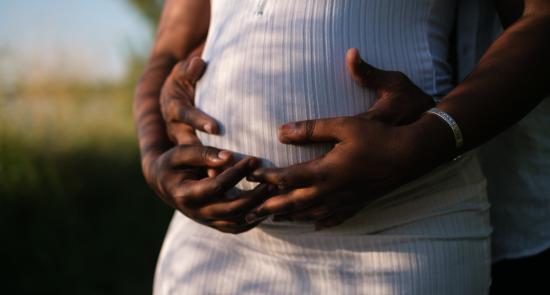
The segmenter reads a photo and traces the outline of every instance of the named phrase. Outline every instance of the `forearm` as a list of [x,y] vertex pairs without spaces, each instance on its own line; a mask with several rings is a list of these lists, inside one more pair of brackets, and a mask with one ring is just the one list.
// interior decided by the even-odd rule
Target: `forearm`
[[142,168],[146,178],[149,179],[150,162],[172,146],[172,144],[167,135],[165,125],[160,111],[159,100],[160,92],[163,84],[170,72],[174,64],[172,60],[159,58],[150,60],[144,73],[138,83],[134,98],[134,105],[133,109],[135,122],[137,130],[139,146],[141,155]]
[[185,59],[188,55],[204,41],[207,35],[210,21],[210,0],[166,0],[164,6],[157,32],[154,46],[152,52],[151,57],[164,57],[176,60],[176,61]]
[[201,0],[168,0],[165,4],[154,46],[145,70],[137,86],[134,99],[134,119],[136,124],[144,174],[148,179],[151,161],[168,149],[173,145],[166,134],[166,125],[161,114],[159,99],[162,87],[166,79],[177,62],[192,55],[200,53],[208,28],[210,8],[209,1]]
[[[520,120],[540,102],[550,91],[550,14],[543,9],[528,5],[522,17],[501,35],[482,58],[479,64],[469,76],[444,98],[437,107],[451,115],[461,128],[464,138],[464,148],[461,152],[476,148]],[[437,164],[447,161],[456,155],[451,131],[442,121],[430,115],[425,115],[410,127],[420,134],[417,140],[425,140],[432,148],[433,154],[424,156],[431,160],[426,163]],[[434,152],[433,145],[438,145]]]

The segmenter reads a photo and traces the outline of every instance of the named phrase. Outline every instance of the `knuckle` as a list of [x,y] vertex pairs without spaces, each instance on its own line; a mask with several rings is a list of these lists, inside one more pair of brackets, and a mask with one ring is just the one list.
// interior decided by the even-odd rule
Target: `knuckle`
[[266,213],[270,213],[274,211],[274,209],[278,207],[279,201],[272,199],[267,199],[269,200],[265,201],[263,206],[262,207],[261,211]]
[[204,162],[206,162],[215,157],[217,153],[217,149],[214,148],[210,146],[205,146],[207,147],[203,147],[201,154],[201,158],[202,158]]
[[214,219],[215,213],[213,210],[207,207],[205,209],[204,207],[197,210],[197,216],[198,214],[201,218],[210,219]]
[[177,109],[177,116],[179,120],[180,121],[186,123],[190,123],[194,122],[192,120],[191,107],[184,104],[181,104],[176,107],[173,108],[176,109]]
[[224,207],[216,209],[215,211],[211,213],[212,217],[220,219],[227,218],[231,217],[233,212],[229,206],[224,206]]
[[175,65],[174,70],[174,76],[176,80],[184,80],[186,76],[187,62],[188,61],[180,61]]
[[182,208],[186,208],[188,207],[192,204],[190,194],[185,190],[180,191],[180,192],[172,194],[171,197],[178,206]]
[[335,127],[339,133],[346,134],[350,131],[356,132],[355,131],[359,124],[359,120],[355,117],[341,117],[336,120],[336,122]]
[[181,121],[180,116],[181,118],[180,105],[173,99],[166,103],[165,110],[163,114],[165,121],[170,122],[176,122]]
[[284,189],[288,188],[289,184],[289,179],[287,174],[279,174],[276,178],[275,182],[279,189]]
[[190,205],[188,198],[177,196],[179,197],[174,196],[173,198],[172,196],[173,201],[176,206],[176,208],[181,210],[182,209],[190,207],[189,205]]
[[305,129],[305,134],[306,138],[312,138],[314,133],[317,126],[317,120],[307,120],[304,125]]
[[212,194],[218,196],[216,195],[221,195],[225,192],[225,188],[223,184],[221,182],[217,181],[215,181],[212,186],[211,188],[211,192]]
[[240,216],[245,214],[250,209],[248,205],[247,207],[248,204],[239,204],[241,205],[227,206],[223,212],[224,218],[230,218]]

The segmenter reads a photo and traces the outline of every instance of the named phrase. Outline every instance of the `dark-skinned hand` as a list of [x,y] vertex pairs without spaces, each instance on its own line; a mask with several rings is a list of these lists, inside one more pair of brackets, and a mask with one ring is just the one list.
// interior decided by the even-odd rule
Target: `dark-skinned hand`
[[195,84],[205,70],[205,63],[198,58],[193,58],[188,62],[181,62],[176,65],[165,82],[160,95],[162,113],[167,123],[168,131],[171,138],[177,145],[155,158],[149,165],[147,176],[148,182],[164,201],[188,217],[200,223],[227,233],[239,233],[249,230],[259,223],[245,223],[244,214],[265,200],[270,187],[264,183],[249,191],[238,190],[234,186],[259,166],[259,160],[252,157],[247,157],[237,162],[233,158],[231,152],[222,150],[212,147],[202,145],[196,135],[193,127],[186,124],[188,120],[201,123],[204,130],[211,130],[216,131],[217,125],[204,126],[213,121],[204,120],[207,116],[195,108],[180,108],[181,104],[188,104],[192,106],[194,94]]
[[316,142],[335,142],[334,148],[324,156],[310,161],[283,168],[259,168],[248,179],[278,186],[282,193],[268,199],[260,206],[247,215],[247,220],[252,223],[273,214],[276,221],[291,221],[312,222],[319,229],[337,225],[350,218],[370,202],[385,193],[389,192],[410,179],[413,170],[411,154],[406,145],[410,135],[397,125],[406,124],[414,121],[425,111],[434,105],[433,99],[412,83],[402,72],[385,71],[372,67],[361,59],[356,49],[350,49],[346,57],[346,63],[353,79],[360,85],[377,91],[379,98],[367,112],[354,116],[313,120],[284,124],[279,131],[279,141],[288,144],[306,144]]
[[[346,62],[351,76],[359,85],[373,89],[378,92],[378,99],[369,111],[360,115],[361,120],[371,120],[395,125],[406,124],[415,120],[426,110],[434,105],[432,98],[423,92],[402,73],[393,71],[385,71],[374,68],[361,59],[356,49],[350,49],[346,57]],[[195,107],[193,103],[194,93],[194,85],[204,71],[206,63],[196,58],[191,64],[186,66],[191,68],[189,77],[185,77],[189,82],[179,83],[185,91],[173,91],[162,99],[163,110],[170,110],[163,113],[173,137],[177,140],[181,138],[181,134],[190,131],[185,129],[190,127],[211,133],[217,133],[218,129],[216,121]],[[309,210],[303,209],[276,215],[276,220],[291,220],[316,222],[318,227],[327,227],[341,223],[353,215],[357,210],[350,210],[356,206],[350,206],[349,210],[339,209],[337,214],[328,214],[328,208],[313,208]],[[369,133],[369,138],[378,138],[373,132],[363,132],[362,137]],[[383,124],[378,125],[387,128],[391,127]],[[317,123],[303,123],[309,126]],[[250,214],[249,220],[256,219]],[[292,143],[303,143],[298,140]],[[322,223],[320,216],[325,217]],[[214,170],[208,173],[214,175]],[[345,117],[338,120],[345,121]],[[286,169],[293,169],[293,165]],[[282,134],[281,140],[285,140]],[[317,176],[311,175],[312,179]],[[368,122],[374,125],[375,122]]]
[[161,111],[167,126],[167,132],[172,141],[179,144],[184,142],[189,138],[188,133],[192,131],[193,129],[212,134],[216,134],[220,131],[216,120],[206,114],[194,106],[195,88],[197,82],[202,76],[206,69],[206,63],[198,57],[192,57],[188,61],[178,63],[164,84],[160,99]]

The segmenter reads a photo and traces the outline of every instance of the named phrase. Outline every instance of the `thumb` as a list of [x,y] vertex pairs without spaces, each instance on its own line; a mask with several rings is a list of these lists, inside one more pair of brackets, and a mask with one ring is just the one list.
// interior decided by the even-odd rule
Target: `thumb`
[[203,60],[198,57],[195,57],[190,59],[178,62],[178,63],[174,68],[172,73],[174,78],[174,82],[178,83],[188,83],[194,86],[198,80],[202,77],[206,69],[206,64]]
[[343,123],[345,117],[337,117],[339,118],[334,118],[311,120],[289,123],[282,125],[279,129],[279,139],[282,143],[289,144],[301,144],[315,142],[324,142],[337,141],[341,139],[338,130]]
[[381,90],[384,86],[389,72],[379,69],[365,62],[361,57],[359,52],[357,48],[351,48],[347,51],[346,58],[346,62],[348,70],[353,80],[361,86],[369,88],[373,90],[377,91]]
[[189,62],[187,65],[186,72],[186,77],[190,83],[194,85],[201,78],[204,73],[206,69],[206,65],[205,61],[198,57],[193,57]]

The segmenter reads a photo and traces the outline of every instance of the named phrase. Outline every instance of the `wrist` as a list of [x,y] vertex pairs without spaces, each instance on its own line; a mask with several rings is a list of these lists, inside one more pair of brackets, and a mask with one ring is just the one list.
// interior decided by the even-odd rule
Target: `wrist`
[[408,168],[414,176],[419,176],[428,172],[440,165],[451,160],[456,157],[458,153],[454,137],[451,129],[440,119],[432,115],[424,114],[416,121],[408,125],[402,126],[400,131],[404,139],[403,144],[406,148],[405,154],[408,161]]
[[150,151],[150,152],[143,154],[142,153],[141,162],[141,166],[143,175],[146,181],[150,186],[154,186],[156,182],[155,179],[156,164],[161,156],[162,156],[162,152],[156,152]]

